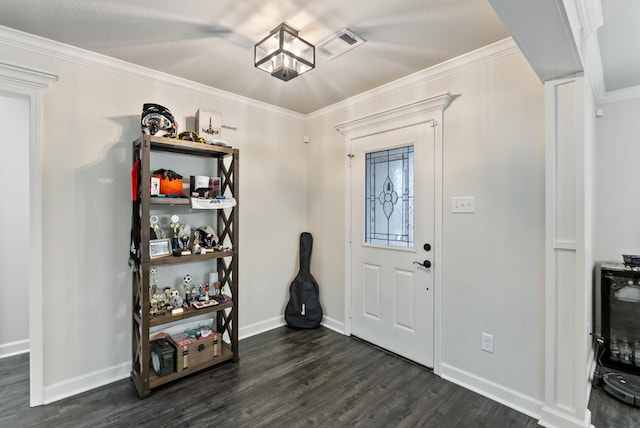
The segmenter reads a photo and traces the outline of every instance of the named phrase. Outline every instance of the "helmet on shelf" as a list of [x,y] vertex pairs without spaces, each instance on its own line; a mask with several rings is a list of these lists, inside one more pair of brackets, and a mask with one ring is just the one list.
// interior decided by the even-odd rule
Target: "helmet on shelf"
[[143,133],[155,136],[168,137],[172,136],[177,132],[178,126],[174,118],[174,117],[168,109],[158,104],[148,103],[144,103],[141,118],[141,127]]

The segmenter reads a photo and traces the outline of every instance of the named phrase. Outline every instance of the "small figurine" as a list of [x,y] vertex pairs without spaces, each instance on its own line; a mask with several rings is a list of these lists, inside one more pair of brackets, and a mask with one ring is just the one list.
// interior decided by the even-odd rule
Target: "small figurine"
[[199,229],[201,237],[204,241],[204,245],[205,251],[210,253],[214,251],[214,247],[217,243],[218,237],[214,232],[212,226],[203,226]]
[[191,283],[192,279],[191,275],[188,274],[184,276],[182,285],[185,293],[185,301],[190,302],[192,298],[191,295]]
[[171,292],[171,296],[170,303],[171,305],[174,309],[181,308],[183,304],[183,299],[180,295],[178,290],[172,290]]
[[163,239],[166,237],[164,232],[159,226],[159,219],[157,215],[152,215],[150,218],[150,227],[153,232],[155,235],[155,239]]
[[189,246],[190,239],[189,236],[185,235],[182,235],[180,238],[180,244],[183,256],[184,255],[187,255],[185,254],[190,253]]
[[190,246],[191,238],[191,226],[187,223],[186,225],[182,226],[179,232],[178,231],[181,251],[181,255],[187,255],[191,254]]
[[172,245],[174,249],[178,248],[179,244],[179,233],[181,226],[179,222],[179,216],[177,215],[172,215],[171,217],[171,221],[170,226],[173,231],[173,239]]
[[223,293],[223,289],[220,283],[216,282],[215,284],[216,292],[215,300],[219,302],[220,303],[226,303],[228,299],[227,298]]
[[157,294],[157,268],[153,266],[150,270],[150,295],[152,296],[156,294]]
[[200,294],[197,287],[194,286],[191,290],[191,297],[192,301],[196,301],[200,300]]
[[196,229],[193,234],[193,242],[192,249],[194,254],[200,254],[201,252],[201,246],[202,240],[201,231],[200,229]]
[[163,293],[152,294],[150,301],[151,307],[150,311],[150,315],[162,315],[166,306],[167,302]]

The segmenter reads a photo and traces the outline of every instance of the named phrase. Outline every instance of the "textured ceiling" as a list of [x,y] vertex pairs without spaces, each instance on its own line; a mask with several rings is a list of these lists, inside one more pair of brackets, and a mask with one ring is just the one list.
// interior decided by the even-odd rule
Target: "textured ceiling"
[[[297,112],[309,113],[360,93],[508,37],[508,33],[487,0],[186,0],[178,2],[171,0],[2,0],[0,25],[12,28],[117,58]],[[366,43],[330,61],[317,51],[315,69],[288,82],[281,81],[253,67],[253,46],[281,22],[286,22],[300,30],[300,36],[316,45],[346,27],[365,39]]]

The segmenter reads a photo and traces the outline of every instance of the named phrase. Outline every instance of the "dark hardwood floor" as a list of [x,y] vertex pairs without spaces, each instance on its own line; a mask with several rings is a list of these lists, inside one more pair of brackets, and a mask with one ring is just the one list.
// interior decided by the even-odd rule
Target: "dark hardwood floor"
[[[537,427],[534,419],[435,376],[427,369],[353,338],[344,336],[324,328],[313,330],[294,330],[283,327],[240,341],[240,362],[224,364],[154,390],[149,398],[140,400],[131,381],[126,379],[44,406],[29,409],[28,354],[0,360],[0,427],[127,427],[131,426],[166,427],[465,427]],[[594,411],[596,417],[607,417],[605,411]],[[602,424],[597,427],[611,427],[619,425]]]
[[[592,413],[592,424],[597,428],[636,428],[640,427],[640,409],[618,400],[606,392],[601,388],[593,388],[590,396],[589,407]],[[603,373],[614,370],[603,368]]]

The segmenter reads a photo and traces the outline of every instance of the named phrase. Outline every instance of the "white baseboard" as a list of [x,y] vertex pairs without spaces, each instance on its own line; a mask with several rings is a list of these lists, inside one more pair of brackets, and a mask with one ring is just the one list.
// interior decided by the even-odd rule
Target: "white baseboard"
[[30,339],[26,339],[22,340],[4,344],[0,344],[0,359],[9,357],[30,352]]
[[340,322],[332,318],[325,316],[324,316],[321,324],[325,327],[343,335],[345,335],[345,326],[344,322]]
[[548,428],[588,428],[592,427],[591,422],[591,413],[587,410],[585,414],[585,420],[579,420],[574,416],[557,408],[545,406],[542,410],[542,416],[538,423],[541,426]]
[[[51,385],[44,388],[44,404],[48,404],[117,381],[130,377],[131,367],[129,362],[118,365]],[[285,318],[282,316],[243,327],[239,328],[239,339],[243,339],[286,325]],[[324,316],[322,325],[339,333],[344,334],[344,324],[330,318]]]
[[557,408],[547,406],[541,401],[462,370],[447,364],[441,364],[441,377],[459,385],[511,408],[537,420],[539,425],[548,428],[589,428],[591,416],[589,410],[585,414],[585,419],[581,420],[572,415]]
[[240,340],[274,329],[282,326],[286,324],[284,316],[280,316],[274,318],[256,323],[246,326],[241,326],[238,331],[239,340]]
[[493,400],[520,412],[537,420],[539,420],[544,403],[538,400],[475,375],[447,364],[443,363],[441,366],[441,377],[445,379]]
[[[131,362],[113,366],[108,368],[44,387],[44,405],[109,384],[129,377],[131,370]],[[241,338],[249,337],[281,326],[285,324],[283,316],[242,328],[238,331]]]
[[[573,409],[569,409],[562,406],[553,406],[547,405],[542,408],[542,415],[538,422],[539,425],[548,428],[593,428],[591,421],[591,411],[585,408],[584,419],[578,418]],[[587,365],[587,381],[585,387],[585,402],[588,404],[592,389],[591,383],[595,371],[597,367],[597,362],[593,353],[590,353]]]
[[44,404],[47,404],[103,386],[107,384],[130,377],[131,367],[131,363],[129,362],[108,368],[44,387]]
[[[275,318],[239,328],[239,340],[247,338],[286,325],[286,322],[283,315]],[[322,320],[321,325],[343,335],[345,334],[344,323],[338,321],[325,315]]]

